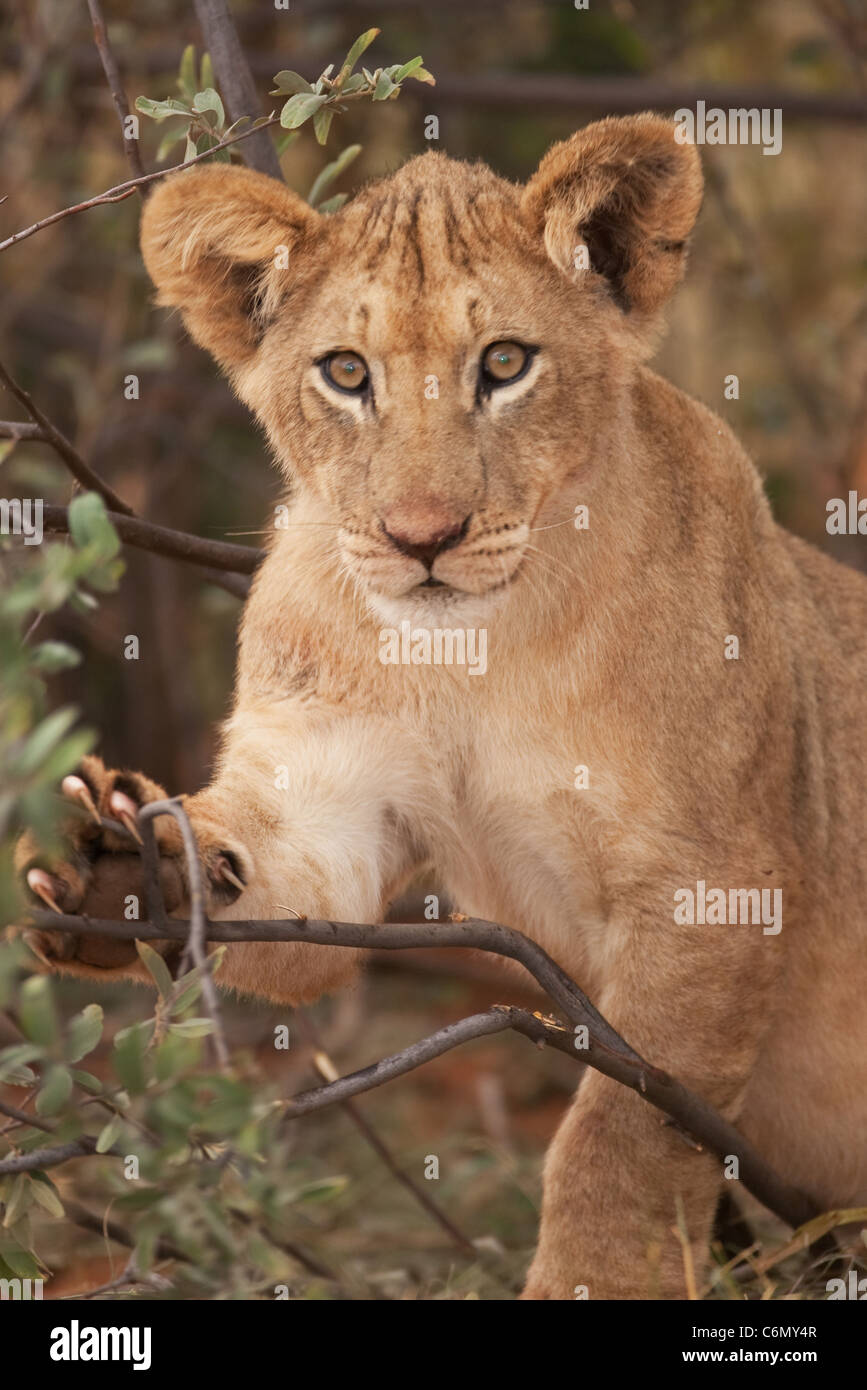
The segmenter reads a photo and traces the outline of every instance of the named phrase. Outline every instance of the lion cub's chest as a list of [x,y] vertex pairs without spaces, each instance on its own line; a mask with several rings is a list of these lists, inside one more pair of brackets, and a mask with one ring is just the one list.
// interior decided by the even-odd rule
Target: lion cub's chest
[[585,962],[602,925],[598,864],[585,829],[587,820],[586,792],[575,787],[575,763],[556,750],[557,741],[538,734],[525,723],[522,728],[488,724],[475,730],[473,738],[450,750],[451,800],[445,815],[455,830],[454,840],[441,846],[436,866],[457,908],[468,913],[507,923],[529,933],[560,959]]

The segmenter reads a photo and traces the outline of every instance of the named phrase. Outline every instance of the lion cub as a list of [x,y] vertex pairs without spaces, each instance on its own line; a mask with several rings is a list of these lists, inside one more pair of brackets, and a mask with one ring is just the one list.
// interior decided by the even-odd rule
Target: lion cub
[[[647,115],[597,123],[551,149],[525,188],[434,153],[413,160],[328,217],[282,185],[244,169],[220,165],[185,172],[161,184],[143,212],[142,251],[162,304],[179,308],[194,339],[210,350],[264,427],[290,488],[288,528],[276,530],[244,613],[235,701],[212,785],[185,801],[208,869],[212,916],[271,917],[285,901],[311,916],[377,922],[403,884],[426,863],[465,912],[509,923],[543,944],[633,1046],[723,1110],[784,1175],[826,1206],[867,1202],[867,854],[867,584],[774,524],[756,472],[723,422],[647,369],[663,306],[680,279],[703,188],[698,157],[663,120]],[[636,1094],[588,1070],[547,1156],[541,1236],[524,1297],[568,1299],[583,1285],[591,1298],[684,1297],[683,1253],[672,1232],[679,1200],[700,1269],[723,1176],[717,1159],[694,1151]],[[360,963],[349,950],[251,942],[229,948],[220,982],[280,1002],[306,1001],[348,983]],[[114,846],[91,828],[46,879],[64,910],[102,910],[128,877],[112,868]],[[104,814],[127,814],[162,791],[139,774],[111,772],[90,758],[80,774]],[[77,974],[137,972],[84,937],[71,961],[48,932],[37,943],[46,959]],[[175,825],[163,818],[158,833],[176,884],[180,873]],[[770,933],[760,905],[776,903]]]

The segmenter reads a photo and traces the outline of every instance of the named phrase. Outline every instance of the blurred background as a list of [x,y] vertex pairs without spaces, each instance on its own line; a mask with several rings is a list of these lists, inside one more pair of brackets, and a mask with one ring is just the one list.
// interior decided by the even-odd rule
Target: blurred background
[[[285,179],[305,193],[325,160],[356,140],[364,151],[336,187],[346,191],[425,150],[424,117],[439,117],[439,148],[456,157],[485,160],[509,179],[526,179],[550,143],[595,118],[651,107],[665,114],[695,102],[783,108],[782,153],[767,158],[757,146],[704,147],[707,191],[685,284],[673,307],[656,368],[725,417],[758,465],[783,524],[866,570],[867,538],[828,538],[825,502],[854,488],[867,496],[867,292],[865,142],[867,21],[861,0],[593,0],[585,12],[568,0],[294,0],[287,12],[268,0],[233,0],[233,13],[265,113],[280,105],[267,94],[278,69],[293,68],[311,79],[342,57],[357,34],[375,24],[383,31],[364,61],[374,67],[422,55],[438,86],[412,84],[384,108],[358,104],[334,123],[326,152],[306,129],[281,159]],[[261,437],[207,356],[186,341],[179,320],[155,309],[137,248],[138,196],[66,219],[0,254],[0,358],[94,467],[142,517],[203,536],[257,544],[280,493]],[[56,702],[77,704],[108,761],[142,768],[177,794],[208,782],[218,720],[228,711],[239,600],[202,580],[195,568],[127,548],[125,577],[92,617],[65,611],[44,627],[86,653],[83,666],[52,679]],[[427,1152],[450,1155],[437,1195],[474,1235],[490,1232],[521,1261],[534,1239],[541,1154],[574,1085],[574,1070],[563,1057],[538,1057],[523,1039],[501,1038],[467,1047],[364,1101],[417,1175]],[[84,0],[31,0],[6,6],[0,32],[0,238],[128,178],[119,132]],[[357,1253],[388,1251],[377,1277],[439,1297],[455,1277],[447,1238],[393,1182],[383,1191],[380,1160],[340,1113],[326,1112],[299,1139],[315,1164],[336,1154],[355,1182],[320,1224]],[[536,1000],[454,955],[446,968],[436,957],[384,964],[351,997],[318,1011],[334,1054],[356,1066],[495,999]],[[104,0],[108,29],[128,98],[172,96],[184,45],[204,46],[191,0]],[[67,503],[72,480],[45,444],[0,442],[0,493]],[[262,1007],[233,1005],[235,1036],[260,1049],[262,1065],[274,1067],[273,1020]],[[163,129],[141,118],[141,158],[151,171]],[[137,1015],[128,991],[101,989],[119,1021]],[[508,1284],[485,1278],[474,1286],[485,1297],[508,1296]],[[24,418],[18,402],[0,390],[0,418]],[[125,400],[123,382],[129,372],[140,377],[140,399]],[[127,634],[139,636],[139,661],[121,658]],[[94,998],[94,987],[68,986],[71,1005]],[[724,399],[724,378],[739,376],[739,399]]]

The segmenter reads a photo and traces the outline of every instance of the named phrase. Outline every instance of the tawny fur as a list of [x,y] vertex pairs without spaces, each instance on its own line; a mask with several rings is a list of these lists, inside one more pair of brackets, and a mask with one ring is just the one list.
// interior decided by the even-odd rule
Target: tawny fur
[[[866,857],[862,848],[867,780],[867,583],[776,526],[754,469],[722,421],[647,369],[659,307],[678,281],[702,189],[697,155],[655,117],[600,122],[553,149],[523,191],[479,167],[428,154],[363,191],[338,214],[323,219],[287,189],[247,170],[216,166],[165,181],[145,207],[142,247],[162,303],[179,307],[194,337],[213,353],[262,423],[291,487],[289,526],[276,531],[244,614],[235,701],[213,785],[185,803],[206,853],[233,852],[249,886],[223,917],[280,917],[280,903],[312,916],[377,922],[404,881],[427,862],[463,911],[512,924],[543,944],[633,1045],[723,1110],[782,1173],[827,1206],[867,1202]],[[672,1233],[678,1196],[701,1271],[722,1176],[718,1160],[690,1149],[639,1096],[589,1071],[548,1153],[540,1240],[525,1297],[567,1299],[583,1284],[592,1297],[684,1297],[683,1255]],[[221,981],[245,992],[292,1003],[346,984],[359,962],[339,949],[249,943],[229,948]],[[383,666],[378,632],[406,617],[416,625],[488,628],[487,674],[455,666]],[[674,891],[701,881],[726,888],[782,888],[783,929],[675,925]],[[451,588],[419,591],[423,567],[391,546],[379,523],[392,514],[423,531],[428,516],[470,522],[463,542],[438,557],[433,574]],[[510,338],[539,347],[526,378],[478,402],[477,363],[486,346]],[[330,392],[315,361],[337,348],[357,352],[369,363],[376,407]],[[576,505],[589,507],[589,530],[571,524]],[[574,788],[577,764],[589,768],[589,787]],[[727,637],[739,638],[740,659],[725,659]],[[574,269],[582,245],[592,270]]]

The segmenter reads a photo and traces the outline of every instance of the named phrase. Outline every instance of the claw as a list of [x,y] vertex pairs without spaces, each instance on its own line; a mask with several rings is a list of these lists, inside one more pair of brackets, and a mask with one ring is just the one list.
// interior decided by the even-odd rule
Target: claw
[[43,941],[40,933],[32,930],[25,930],[22,934],[23,939],[31,951],[48,967],[53,967],[55,963],[46,953],[43,947]]
[[54,880],[43,870],[35,868],[27,872],[26,879],[29,889],[45,902],[50,909],[59,915],[62,915],[62,911],[54,896]]
[[136,818],[138,809],[132,799],[122,792],[114,791],[110,797],[109,806],[112,811],[139,844],[144,843],[138,828]]
[[227,881],[241,892],[245,891],[246,885],[234,872],[229,865],[224,856],[220,856],[216,865],[216,872],[218,877]]
[[61,788],[62,794],[69,799],[80,803],[95,821],[97,825],[102,826],[101,818],[86,783],[76,775],[69,775],[62,780]]

